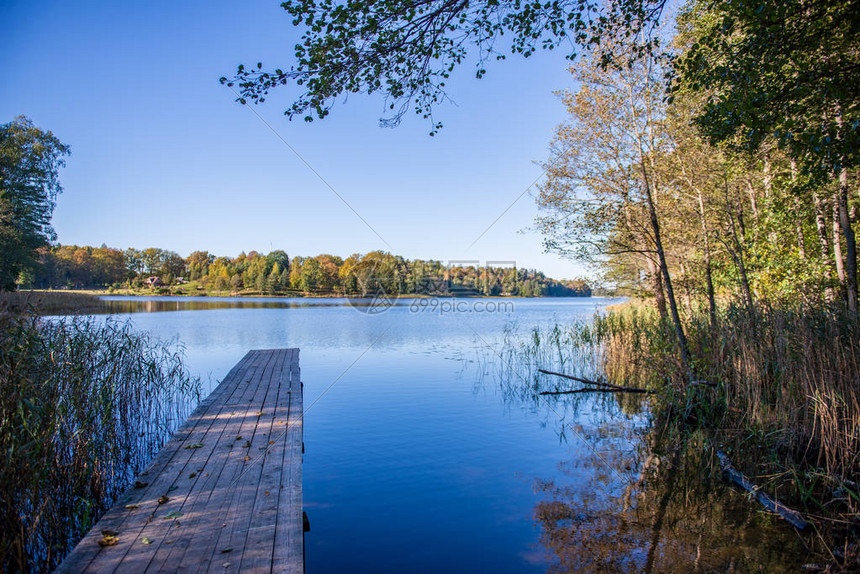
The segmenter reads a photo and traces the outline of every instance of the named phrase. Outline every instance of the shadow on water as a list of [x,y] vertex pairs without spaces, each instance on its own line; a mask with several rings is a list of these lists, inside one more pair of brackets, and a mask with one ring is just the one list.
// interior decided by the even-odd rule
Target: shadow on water
[[795,571],[816,560],[814,533],[800,533],[724,482],[715,456],[701,432],[686,433],[669,424],[661,411],[659,396],[612,394],[538,395],[542,392],[574,388],[581,385],[537,372],[541,368],[598,379],[602,350],[593,344],[587,328],[534,330],[524,335],[508,330],[501,353],[482,356],[483,372],[496,384],[507,403],[540,413],[545,424],[553,426],[562,441],[581,443],[577,459],[558,462],[559,474],[551,478],[534,477],[534,489],[540,500],[534,507],[534,520],[553,572],[679,572],[724,572]]

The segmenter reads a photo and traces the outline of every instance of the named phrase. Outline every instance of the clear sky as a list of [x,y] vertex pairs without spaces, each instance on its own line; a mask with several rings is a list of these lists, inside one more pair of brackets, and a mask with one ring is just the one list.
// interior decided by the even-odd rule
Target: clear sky
[[216,0],[43,2],[0,0],[4,37],[0,51],[0,123],[23,113],[70,145],[73,153],[60,177],[65,189],[53,217],[60,243],[172,249],[183,255],[198,249],[235,257],[240,251],[283,249],[290,255],[347,254],[382,249],[410,258],[515,262],[521,267],[537,268],[558,279],[585,274],[583,267],[543,252],[539,234],[528,231],[537,212],[533,197],[525,195],[470,248],[471,243],[543,173],[534,162],[545,160],[554,127],[564,119],[564,109],[552,92],[572,84],[563,54],[556,52],[490,64],[486,77],[477,81],[471,61],[447,84],[457,105],[443,104],[434,113],[446,125],[436,137],[429,137],[430,123],[410,113],[396,130],[377,126],[383,106],[381,96],[351,96],[321,122],[288,121],[282,114],[292,92],[280,92],[255,110],[370,224],[386,245],[247,107],[236,104],[234,95],[217,81],[243,63],[288,68],[299,33],[277,0],[227,1]]

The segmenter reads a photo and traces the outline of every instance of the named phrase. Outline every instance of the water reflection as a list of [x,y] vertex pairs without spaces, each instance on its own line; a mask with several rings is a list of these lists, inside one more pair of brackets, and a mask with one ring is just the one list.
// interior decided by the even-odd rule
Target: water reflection
[[[277,309],[342,307],[348,303],[346,298],[277,298],[211,297],[171,297],[165,296],[149,297],[106,296],[101,298],[105,303],[105,307],[101,314],[149,313],[160,312],[213,310],[224,309]],[[349,300],[351,306],[373,305],[373,299],[362,300]],[[395,300],[394,305],[402,306],[408,305],[410,300]]]
[[551,572],[733,572],[798,570],[813,559],[814,533],[801,535],[786,523],[770,515],[722,480],[718,463],[701,433],[690,436],[676,432],[661,416],[659,397],[623,394],[538,395],[542,391],[576,386],[537,372],[539,367],[587,376],[596,372],[601,350],[590,346],[586,340],[557,342],[564,337],[550,331],[530,332],[518,338],[509,332],[504,350],[496,354],[494,378],[506,403],[541,412],[544,422],[554,427],[561,440],[585,444],[578,458],[560,460],[555,477],[537,476],[533,488],[540,498],[534,508],[534,520],[540,531],[540,541],[549,558]]
[[[648,443],[657,436],[652,430],[644,436],[635,438],[636,447],[629,451],[613,453],[612,447],[605,448],[599,436],[583,435],[605,452],[570,465],[591,467],[595,472],[588,485],[577,481],[536,481],[536,491],[546,498],[535,506],[535,520],[541,529],[541,542],[554,559],[552,572],[630,572],[718,572],[779,571],[800,569],[810,555],[803,542],[789,526],[754,508],[750,501],[724,484],[708,451],[699,440],[688,440],[663,452]],[[637,468],[637,479],[622,486],[613,475],[600,470],[606,463],[618,470]]]

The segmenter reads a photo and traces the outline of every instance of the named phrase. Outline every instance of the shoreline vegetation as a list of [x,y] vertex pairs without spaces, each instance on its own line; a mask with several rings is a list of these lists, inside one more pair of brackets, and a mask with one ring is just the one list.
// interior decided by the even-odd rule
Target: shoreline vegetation
[[[527,381],[517,392],[574,404],[601,389],[598,385],[628,389],[636,393],[599,393],[624,410],[649,410],[652,454],[670,465],[678,453],[698,449],[697,460],[709,461],[699,473],[703,482],[725,474],[719,460],[730,456],[734,466],[762,492],[798,513],[810,526],[798,531],[809,551],[810,570],[851,571],[860,565],[860,402],[857,385],[860,378],[860,328],[853,314],[841,304],[818,308],[807,305],[756,306],[754,310],[725,300],[714,324],[707,309],[685,309],[682,316],[697,380],[690,382],[678,355],[673,325],[659,314],[653,302],[639,300],[613,306],[604,314],[595,315],[594,321],[533,331],[524,339],[509,338],[506,364],[528,369],[521,374],[506,373],[507,381]],[[748,504],[764,513],[750,494],[738,493],[748,497]]]
[[[154,456],[200,401],[200,382],[183,366],[183,351],[177,342],[165,343],[131,329],[130,323],[108,318],[102,322],[88,317],[72,317],[59,321],[45,321],[32,313],[32,308],[18,313],[0,309],[0,449],[3,459],[0,492],[0,571],[51,571]],[[73,297],[75,305],[82,297]]]

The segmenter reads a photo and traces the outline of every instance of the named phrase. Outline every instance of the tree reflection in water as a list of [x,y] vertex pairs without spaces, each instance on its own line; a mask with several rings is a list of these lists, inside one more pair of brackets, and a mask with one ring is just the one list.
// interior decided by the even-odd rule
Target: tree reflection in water
[[493,373],[506,401],[540,413],[547,424],[554,424],[563,441],[583,441],[582,458],[559,463],[562,479],[535,478],[534,488],[540,499],[534,509],[534,518],[541,531],[540,539],[551,562],[550,572],[750,572],[795,571],[814,560],[816,541],[814,533],[799,533],[723,482],[717,461],[700,430],[689,434],[668,423],[660,411],[660,397],[622,394],[537,395],[541,392],[567,386],[557,379],[536,372],[542,367],[594,378],[599,364],[599,349],[589,349],[586,341],[566,346],[553,344],[553,337],[535,337],[534,332],[528,342],[516,342],[510,335],[503,353],[483,356],[488,372]]

